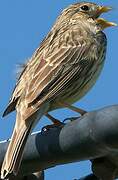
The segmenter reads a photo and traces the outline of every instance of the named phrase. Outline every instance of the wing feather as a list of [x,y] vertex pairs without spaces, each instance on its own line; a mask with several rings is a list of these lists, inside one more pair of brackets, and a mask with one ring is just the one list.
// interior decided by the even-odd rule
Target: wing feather
[[[71,43],[68,45],[64,45],[60,47],[57,46],[56,50],[52,50],[52,53],[48,53],[48,48],[43,50],[42,48],[44,44],[38,49],[32,58],[27,64],[25,68],[25,69],[21,75],[17,84],[13,92],[12,97],[8,106],[4,114],[5,116],[9,113],[14,110],[17,103],[17,101],[21,101],[25,100],[25,103],[27,107],[29,107],[33,106],[32,114],[39,108],[41,104],[48,101],[53,100],[58,96],[64,92],[65,88],[69,88],[71,82],[78,76],[78,77],[83,75],[83,68],[81,64],[81,60],[87,59],[88,64],[90,65],[91,61],[96,61],[96,57],[98,57],[97,53],[100,52],[101,46],[97,49],[98,46],[99,45],[92,41],[85,40],[84,41],[82,37],[78,37],[78,44],[76,45],[70,45]],[[95,51],[91,57],[90,53],[94,50]],[[35,106],[37,108],[34,108],[34,104]]]
[[[76,47],[72,47],[69,49],[71,53],[71,54],[70,58],[69,56],[67,57],[68,59],[66,62],[64,58],[64,60],[56,67],[61,69],[60,74],[59,72],[58,77],[56,73],[55,75],[48,84],[45,88],[43,88],[42,92],[38,94],[38,96],[31,102],[30,100],[30,105],[32,105],[36,103],[38,103],[38,105],[41,105],[43,102],[53,100],[55,97],[61,95],[59,94],[63,94],[63,91],[68,87],[70,83],[69,82],[73,80],[74,80],[75,76],[79,75],[83,69],[80,64],[80,60],[86,56],[85,51],[88,52],[86,51],[90,48],[84,44],[84,45]],[[68,64],[67,62],[68,60]],[[55,78],[56,77],[58,78]]]

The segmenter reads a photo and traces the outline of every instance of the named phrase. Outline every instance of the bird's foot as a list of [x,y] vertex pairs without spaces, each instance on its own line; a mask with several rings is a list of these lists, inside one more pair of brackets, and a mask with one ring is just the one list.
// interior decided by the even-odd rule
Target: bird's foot
[[42,132],[44,132],[48,131],[53,128],[59,127],[64,125],[64,123],[59,121],[60,122],[54,123],[56,124],[47,125],[42,128]]
[[78,117],[72,117],[64,119],[63,122],[64,123],[67,121],[71,121],[71,122],[79,118],[80,118],[80,116]]
[[64,125],[64,123],[55,118],[49,114],[47,112],[46,117],[48,117],[53,123],[54,124],[44,126],[42,129],[42,131],[47,131],[53,128],[58,127]]

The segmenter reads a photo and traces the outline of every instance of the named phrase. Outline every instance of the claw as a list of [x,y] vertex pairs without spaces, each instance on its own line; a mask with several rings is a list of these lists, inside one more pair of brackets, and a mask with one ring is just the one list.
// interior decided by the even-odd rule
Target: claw
[[71,118],[67,118],[63,120],[63,124],[64,123],[67,121],[71,121],[71,122],[81,117],[69,117]]
[[63,126],[65,124],[63,122],[59,122],[59,123],[45,126],[42,128],[41,132],[46,132],[53,128],[57,128]]

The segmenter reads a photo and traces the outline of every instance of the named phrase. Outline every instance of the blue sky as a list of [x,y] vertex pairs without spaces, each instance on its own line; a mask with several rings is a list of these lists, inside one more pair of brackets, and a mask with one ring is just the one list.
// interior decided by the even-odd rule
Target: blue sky
[[[23,63],[29,58],[50,29],[56,18],[59,15],[60,11],[68,5],[78,1],[71,0],[49,1],[45,0],[41,1],[37,0],[22,0],[18,1],[14,0],[1,0],[0,3],[0,80],[1,84],[0,93],[1,97],[0,112],[1,117],[4,109],[8,102],[10,95],[15,84],[16,74],[16,64]],[[99,79],[93,89],[83,98],[78,102],[75,105],[85,109],[89,111],[103,107],[108,105],[117,104],[118,102],[118,63],[117,52],[118,54],[118,27],[105,30],[108,40],[107,56],[105,66]],[[50,169],[46,171],[46,180],[53,180],[56,176],[56,180],[72,180],[90,173],[90,162],[82,162],[80,163],[75,163],[67,165],[60,166]],[[0,119],[0,140],[8,139],[11,135],[14,121],[15,121],[15,112],[3,119]],[[112,21],[118,22],[118,1],[116,0],[111,1],[107,0],[101,2],[100,0],[96,0],[92,2],[113,6],[114,10],[103,16]],[[78,115],[73,112],[66,109],[63,109],[53,112],[56,118],[63,119],[69,116]],[[38,130],[44,125],[50,122],[46,119],[37,126],[36,130]]]

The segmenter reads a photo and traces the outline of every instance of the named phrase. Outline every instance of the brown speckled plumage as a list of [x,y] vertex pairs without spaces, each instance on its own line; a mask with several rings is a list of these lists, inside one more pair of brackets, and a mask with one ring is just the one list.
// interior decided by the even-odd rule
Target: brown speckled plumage
[[[34,126],[38,119],[39,119],[48,112],[57,108],[61,107],[59,103],[68,102],[66,103],[71,104],[78,100],[87,93],[89,89],[93,86],[97,79],[102,69],[104,62],[106,51],[106,35],[102,32],[102,28],[99,23],[98,25],[96,20],[100,14],[98,11],[99,6],[93,3],[77,3],[71,6],[64,10],[57,20],[53,27],[47,36],[33,55],[26,65],[19,78],[11,98],[8,106],[5,112],[4,111],[4,116],[16,109],[17,114],[16,118],[16,122],[13,133],[11,142],[10,143],[3,163],[1,173],[1,177],[4,178],[11,173],[17,175],[20,165],[24,148],[27,138]],[[82,6],[87,6],[89,9],[82,10]]]

